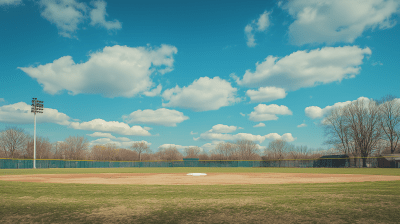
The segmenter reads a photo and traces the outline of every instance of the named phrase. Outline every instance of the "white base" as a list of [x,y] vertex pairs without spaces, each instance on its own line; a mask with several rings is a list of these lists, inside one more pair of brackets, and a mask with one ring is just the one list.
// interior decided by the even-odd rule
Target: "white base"
[[208,175],[205,173],[189,173],[186,175],[199,176]]

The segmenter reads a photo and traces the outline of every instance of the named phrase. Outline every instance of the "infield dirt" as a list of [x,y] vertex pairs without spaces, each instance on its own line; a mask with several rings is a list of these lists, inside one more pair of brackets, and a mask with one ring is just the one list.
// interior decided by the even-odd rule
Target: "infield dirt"
[[164,173],[160,174],[156,173],[97,173],[92,174],[46,174],[24,175],[10,175],[0,176],[0,180],[7,181],[35,182],[58,183],[70,183],[93,184],[124,184],[147,185],[218,185],[241,184],[278,184],[301,183],[326,183],[349,182],[382,181],[391,181],[400,180],[400,176],[374,175],[348,174],[324,174],[302,173],[209,173],[205,176],[188,176],[187,173]]

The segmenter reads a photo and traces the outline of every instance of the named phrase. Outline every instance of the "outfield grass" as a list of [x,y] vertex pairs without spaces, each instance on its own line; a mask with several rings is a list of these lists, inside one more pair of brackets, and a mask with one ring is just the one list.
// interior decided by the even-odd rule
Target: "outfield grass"
[[[210,185],[206,186],[180,185],[104,185],[35,183],[0,181],[0,223],[42,222],[47,223],[161,223],[189,223],[193,221],[208,223],[359,223],[399,223],[400,217],[400,181],[347,183],[299,184],[260,185]],[[115,169],[62,169],[30,170],[10,170],[18,173],[7,173],[1,169],[2,174],[63,173],[85,173],[106,172],[110,173],[121,172],[171,173],[192,172],[297,172],[318,173],[350,173],[399,175],[399,169],[346,169],[308,168],[304,169],[280,168],[151,168],[137,169],[125,168]]]
[[164,168],[61,168],[39,169],[0,169],[0,175],[17,175],[40,174],[63,174],[98,173],[234,173],[238,172],[251,173],[308,173],[337,174],[358,174],[381,175],[391,175],[400,176],[400,168],[261,168],[257,167],[253,168],[245,168],[241,167],[235,168],[226,168],[212,167],[208,168],[198,167],[180,167],[168,168],[162,167]]

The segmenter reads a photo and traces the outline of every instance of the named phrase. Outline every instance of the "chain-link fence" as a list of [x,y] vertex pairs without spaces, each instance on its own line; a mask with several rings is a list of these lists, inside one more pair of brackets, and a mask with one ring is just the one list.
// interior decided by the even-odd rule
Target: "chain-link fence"
[[[365,158],[359,157],[351,158],[347,157],[343,158],[333,158],[330,156],[327,158],[322,157],[318,159],[302,159],[280,160],[243,161],[231,160],[200,160],[193,158],[184,159],[179,161],[106,161],[93,161],[89,160],[85,161],[65,160],[47,160],[40,159],[36,160],[36,168],[97,168],[140,167],[296,167],[300,168],[315,167],[341,167],[345,168],[352,167],[363,167],[363,159],[365,159],[366,167],[373,168],[379,167],[384,168],[400,168],[400,160],[395,158],[373,157]],[[29,169],[33,167],[33,159],[0,159],[0,169]]]

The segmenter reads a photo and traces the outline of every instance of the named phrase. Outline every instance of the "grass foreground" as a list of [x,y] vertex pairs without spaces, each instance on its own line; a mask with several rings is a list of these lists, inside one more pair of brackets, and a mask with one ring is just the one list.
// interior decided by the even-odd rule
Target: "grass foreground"
[[[347,183],[299,184],[255,185],[117,185],[31,183],[0,181],[0,223],[31,223],[35,222],[44,223],[398,223],[400,219],[400,181]],[[14,174],[53,173],[94,173],[100,170],[104,173],[116,173],[122,171],[130,172],[134,171],[146,173],[219,172],[245,172],[279,172],[296,173],[300,172],[315,173],[349,173],[395,175],[399,175],[400,169],[371,169],[281,168],[149,168],[139,169],[123,168],[113,169],[57,169],[35,170],[7,170],[15,173],[1,170],[1,175]]]

